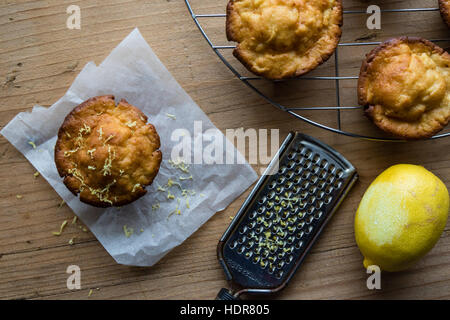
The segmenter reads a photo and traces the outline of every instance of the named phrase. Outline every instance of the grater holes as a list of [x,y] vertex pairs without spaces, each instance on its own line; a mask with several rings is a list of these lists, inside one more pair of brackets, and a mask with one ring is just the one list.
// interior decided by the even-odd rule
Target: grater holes
[[256,255],[254,256],[253,257],[252,261],[255,265],[256,264],[260,261],[260,256]]
[[328,204],[332,201],[332,196],[327,196],[325,199],[325,203]]
[[307,181],[303,181],[300,186],[301,186],[302,189],[307,189],[309,185],[309,182]]
[[307,224],[311,224],[314,218],[314,216],[310,215],[312,216],[309,216],[306,218],[306,222]]
[[283,183],[285,179],[284,176],[279,176],[277,180],[276,181],[277,185],[279,185]]
[[306,158],[310,158],[311,157],[313,153],[310,149],[306,149],[304,152],[304,155]]
[[334,186],[333,184],[334,188],[339,189],[341,186],[342,185],[342,181],[341,180],[337,180],[334,184]]
[[300,241],[295,244],[295,249],[297,249],[297,250],[301,248],[303,245],[303,241]]
[[319,163],[321,158],[318,154],[315,154],[312,159],[314,163]]
[[325,193],[324,191],[319,191],[317,195],[318,200],[319,199],[322,199],[324,197]]
[[291,236],[289,236],[286,240],[287,244],[291,245],[295,240],[295,236],[293,235]]
[[248,228],[246,227],[248,226],[245,226],[240,228],[239,233],[242,234],[246,233]]
[[319,174],[319,178],[321,179],[325,179],[326,178],[328,173],[327,170],[323,169],[322,170]]
[[301,178],[305,180],[309,178],[310,174],[310,172],[308,171],[303,171]]
[[291,169],[296,165],[296,162],[292,160],[290,160],[287,165],[288,168]]
[[312,184],[315,184],[318,180],[319,179],[317,175],[313,175],[310,180],[311,180]]
[[303,164],[303,168],[308,169],[309,169],[312,163],[312,161],[310,160],[306,160]]
[[344,174],[344,171],[342,169],[338,169],[336,172],[336,176],[339,178],[342,178]]
[[237,249],[238,254],[242,254],[245,250],[245,246],[240,246],[242,247],[239,247],[238,251]]
[[319,189],[323,189],[325,186],[326,185],[324,181],[322,180],[323,181],[319,181],[319,184],[318,182],[317,186]]
[[251,219],[253,219],[257,216],[257,212],[256,211],[252,211],[249,215],[250,220]]
[[324,159],[320,162],[320,167],[323,168],[324,168],[328,165],[328,161]]
[[264,196],[262,197],[258,200],[258,204],[262,205],[263,204],[264,204],[267,199],[267,198],[268,197]]
[[294,169],[294,172],[297,174],[301,174],[303,170],[303,169],[300,165],[298,166]]
[[321,211],[317,212],[314,216],[314,218],[318,220],[322,217],[323,213],[324,212]]
[[282,260],[280,261],[278,261],[276,265],[276,268],[281,269],[284,267],[285,262]]
[[243,244],[246,240],[247,239],[245,235],[243,235],[243,236],[239,238],[238,242],[239,244]]
[[315,203],[315,207],[316,209],[320,209],[323,205],[324,204],[323,201],[316,201]]
[[[291,255],[290,255],[288,256],[287,256],[286,260],[285,260],[287,264],[290,264],[294,259],[295,258]],[[292,248],[291,253],[293,250]]]
[[276,186],[276,181],[271,181],[269,184],[269,189],[274,189]]
[[286,190],[290,190],[292,188],[293,184],[293,182],[289,181],[284,185],[284,189]]
[[294,151],[293,151],[289,152],[289,153],[287,157],[290,161],[291,160],[295,158],[296,154]]
[[235,249],[237,247],[238,243],[237,241],[232,241],[229,245],[230,249]]
[[333,187],[328,185],[325,190],[326,193],[329,194],[333,191]]
[[310,234],[312,232],[313,228],[313,226],[309,226],[305,231],[306,234]]
[[285,166],[283,166],[279,168],[278,171],[279,174],[284,174],[284,173],[287,169],[287,167]]
[[301,231],[297,233],[296,236],[297,239],[301,239],[303,237],[304,233],[304,231]]
[[331,174],[332,173],[335,171],[336,167],[334,164],[330,164],[329,168],[328,166],[328,170]]

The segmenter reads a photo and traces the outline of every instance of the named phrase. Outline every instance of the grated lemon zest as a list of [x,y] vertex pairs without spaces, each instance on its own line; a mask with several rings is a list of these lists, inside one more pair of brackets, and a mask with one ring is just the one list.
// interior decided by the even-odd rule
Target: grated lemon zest
[[153,211],[159,209],[160,207],[160,203],[159,202],[157,203],[152,205],[152,209]]
[[16,196],[17,199],[22,199],[23,197],[24,196],[19,194],[17,195]]
[[97,131],[99,134],[99,138],[102,139],[103,133],[102,127],[100,127]]
[[96,167],[94,166],[88,166],[88,169],[94,171],[96,170]]
[[174,120],[176,120],[176,116],[172,114],[166,113],[166,116]]
[[37,170],[34,174],[34,178],[35,178],[39,177],[40,174]]
[[127,225],[124,225],[123,228],[124,233],[127,238],[128,238],[134,233],[134,229],[132,228],[128,228]]
[[93,154],[96,150],[96,148],[92,148],[94,149],[87,150],[87,154],[91,157],[92,160],[93,158]]
[[139,188],[141,185],[138,183],[134,185],[132,191],[132,193],[134,193],[138,187]]
[[36,145],[33,141],[29,141],[28,144],[29,144],[34,148],[32,149],[36,149]]
[[68,222],[66,219],[61,225],[60,227],[60,231],[58,232],[53,232],[52,234],[56,236],[60,236],[62,233]]
[[114,135],[110,135],[110,137],[109,135],[107,139],[105,139],[105,142],[104,140],[103,145],[106,145],[110,140],[114,138]]
[[132,122],[125,124],[129,127],[132,128],[136,126],[136,121]]

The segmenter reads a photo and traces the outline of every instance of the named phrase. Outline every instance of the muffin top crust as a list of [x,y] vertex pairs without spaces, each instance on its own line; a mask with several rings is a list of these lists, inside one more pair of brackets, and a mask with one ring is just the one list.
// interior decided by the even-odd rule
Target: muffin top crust
[[299,76],[313,69],[329,58],[336,48],[340,38],[342,21],[342,6],[341,1],[335,0],[230,0],[227,9],[227,40],[239,42],[233,53],[248,69],[254,73],[270,79],[281,79]]
[[439,7],[441,15],[444,21],[447,25],[449,28],[450,26],[450,0],[439,0]]
[[366,114],[382,129],[397,136],[407,139],[418,139],[430,137],[445,127],[450,119],[450,55],[440,47],[425,39],[408,37],[390,39],[368,54],[362,66],[358,86],[358,93],[359,103],[365,106]]
[[81,201],[98,207],[121,206],[132,202],[146,193],[145,187],[151,184],[159,169],[162,157],[160,146],[160,138],[153,125],[147,123],[147,117],[137,108],[122,100],[116,106],[114,96],[100,96],[89,99],[75,108],[68,114],[59,130],[55,150],[55,162],[60,176],[64,178],[64,183],[75,195],[79,194]]

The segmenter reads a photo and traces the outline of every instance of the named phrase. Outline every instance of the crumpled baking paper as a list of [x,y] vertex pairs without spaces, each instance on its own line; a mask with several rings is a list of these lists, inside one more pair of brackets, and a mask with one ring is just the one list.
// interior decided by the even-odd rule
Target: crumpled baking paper
[[[92,61],[86,65],[63,97],[49,108],[35,106],[32,111],[18,114],[0,133],[14,145],[32,164],[51,185],[73,211],[89,228],[114,259],[120,264],[140,266],[152,266],[173,248],[183,242],[210,218],[215,213],[224,209],[257,179],[257,175],[230,143],[217,129],[203,112],[181,87],[163,65],[136,28],[125,38],[98,67]],[[113,93],[117,101],[124,98],[130,103],[140,108],[149,118],[149,122],[155,126],[161,138],[163,160],[160,171],[152,185],[147,187],[148,193],[138,200],[129,205],[119,208],[100,209],[84,204],[67,189],[58,174],[54,161],[54,148],[57,132],[65,117],[74,107],[91,97]],[[227,153],[234,152],[239,164],[193,164],[189,166],[189,173],[183,172],[170,164],[172,148],[181,141],[172,141],[172,134],[176,129],[185,128],[197,143],[202,136],[197,133],[194,137],[194,121],[201,121],[202,130],[216,129],[228,146],[222,151],[225,160]],[[158,191],[158,186],[165,188],[169,178],[178,182],[180,177],[188,178],[191,174],[193,179],[181,180],[180,186],[174,185],[169,189],[176,199],[167,199],[168,192]],[[189,197],[183,197],[181,189],[190,189]],[[129,238],[123,230],[125,225]]]

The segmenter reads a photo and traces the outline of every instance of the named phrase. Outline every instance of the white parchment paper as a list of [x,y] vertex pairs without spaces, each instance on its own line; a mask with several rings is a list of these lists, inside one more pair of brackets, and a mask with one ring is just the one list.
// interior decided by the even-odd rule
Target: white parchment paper
[[[168,163],[173,147],[180,141],[172,141],[171,136],[175,129],[184,128],[189,131],[195,141],[200,135],[194,136],[194,121],[201,121],[203,133],[209,129],[216,129],[209,119],[179,85],[160,61],[136,28],[125,38],[99,66],[91,62],[86,65],[63,97],[49,108],[35,106],[32,111],[18,114],[0,133],[20,151],[52,186],[74,212],[90,229],[105,248],[118,263],[127,265],[152,266],[173,248],[183,242],[215,213],[224,209],[257,179],[257,175],[249,164],[200,164],[190,165],[188,174],[181,172]],[[119,209],[115,208],[101,209],[84,204],[67,189],[58,175],[54,161],[54,148],[57,132],[65,117],[73,108],[90,97],[112,93],[119,100],[123,98],[143,111],[155,126],[161,138],[163,160],[160,171],[152,186],[147,187],[148,193],[137,201]],[[186,202],[178,185],[169,189],[176,198],[180,198],[179,205],[176,199],[167,199],[167,193],[156,190],[158,185],[164,186],[170,178],[178,181],[177,177],[186,177],[192,174],[193,179],[179,181],[183,188],[196,191]],[[236,158],[243,157],[233,148],[223,149],[224,160],[228,152],[236,152]],[[135,230],[131,236],[126,237],[123,229],[124,225]],[[177,205],[181,214],[169,214],[175,210]],[[155,210],[152,206],[159,203],[160,208]],[[176,119],[169,118],[167,114],[175,115]],[[29,141],[35,142],[36,148],[31,145]]]

